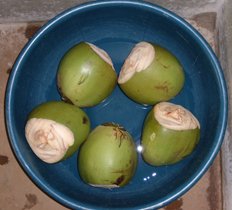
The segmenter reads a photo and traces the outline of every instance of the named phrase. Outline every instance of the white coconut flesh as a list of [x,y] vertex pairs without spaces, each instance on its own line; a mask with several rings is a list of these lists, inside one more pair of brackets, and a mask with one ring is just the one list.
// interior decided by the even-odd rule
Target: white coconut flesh
[[159,124],[166,128],[174,130],[189,130],[199,128],[200,130],[200,124],[196,117],[189,111],[183,107],[182,106],[167,102],[161,102],[154,107],[154,115],[155,119],[159,122]]
[[52,120],[36,118],[31,118],[33,119],[28,120],[25,129],[26,138],[30,146],[33,151],[39,158],[45,162],[50,163],[55,163],[61,160],[67,152],[68,148],[74,144],[74,136],[72,131],[67,127],[62,124],[56,122]]
[[96,54],[97,52],[97,56],[98,55],[107,63],[111,66],[113,70],[115,70],[111,59],[109,55],[102,49],[101,49],[95,45],[90,43],[87,43]]
[[106,189],[117,188],[120,186],[116,185],[107,185],[93,184],[90,183],[88,184],[94,187],[105,188]]
[[151,64],[155,57],[155,48],[149,43],[145,42],[141,42],[137,44],[136,44],[127,58],[124,63],[120,72],[118,79],[118,83],[121,84],[125,83],[126,82],[131,78],[133,77],[133,76],[136,72],[140,72],[147,69]]

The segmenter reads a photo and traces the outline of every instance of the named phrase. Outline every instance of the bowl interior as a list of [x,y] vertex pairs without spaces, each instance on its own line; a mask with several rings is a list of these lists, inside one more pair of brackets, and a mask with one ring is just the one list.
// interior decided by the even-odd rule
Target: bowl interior
[[[193,185],[205,171],[212,161],[220,147],[225,126],[225,96],[224,83],[218,63],[208,46],[194,30],[181,19],[169,12],[158,7],[143,3],[106,3],[95,3],[72,9],[58,16],[43,27],[35,37],[29,42],[20,55],[16,63],[8,85],[7,100],[7,122],[12,146],[21,164],[35,183],[54,198],[72,208],[82,207],[91,208],[122,208],[161,207],[179,196]],[[135,176],[127,186],[118,189],[110,190],[90,187],[81,181],[77,169],[77,154],[63,162],[51,165],[42,162],[31,152],[24,135],[24,128],[28,113],[37,105],[43,102],[60,99],[56,84],[56,74],[60,59],[69,48],[82,41],[91,42],[104,49],[111,57],[118,74],[125,59],[134,45],[143,40],[159,44],[172,52],[179,60],[184,68],[186,80],[183,90],[171,101],[182,105],[192,111],[199,120],[201,125],[201,136],[200,143],[192,154],[177,164],[169,166],[157,167],[152,167],[143,162],[140,155],[138,167]],[[95,107],[85,109],[91,120],[92,128],[104,122],[115,122],[124,126],[132,135],[137,145],[139,145],[142,126],[144,118],[152,107],[140,105],[130,100],[121,91],[117,86],[112,94],[104,101]]]

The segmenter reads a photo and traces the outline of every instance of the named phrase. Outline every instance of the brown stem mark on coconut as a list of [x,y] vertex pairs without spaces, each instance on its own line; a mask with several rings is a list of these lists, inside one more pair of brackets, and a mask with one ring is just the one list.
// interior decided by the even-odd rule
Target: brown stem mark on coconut
[[87,124],[88,120],[85,116],[82,118],[82,123],[85,124]]
[[68,98],[64,95],[60,84],[60,78],[58,74],[57,81],[57,87],[59,92],[61,96],[61,99],[67,103],[72,104],[73,106],[73,102]]
[[166,81],[162,82],[164,83],[155,86],[155,89],[164,91],[164,92],[168,93],[170,88],[169,85],[170,84]]
[[120,141],[119,146],[120,148],[123,139],[128,138],[128,136],[127,136],[125,128],[121,126],[118,124],[111,122],[106,123],[102,124],[102,126],[107,126],[112,127],[114,132],[113,134],[115,137],[115,139],[119,139]]
[[104,126],[115,127],[121,129],[122,131],[126,131],[126,129],[118,124],[113,122],[108,122],[101,124]]
[[77,84],[80,85],[84,83],[87,79],[89,75],[90,74],[82,74]]
[[163,69],[168,69],[169,67],[169,65],[167,65],[161,62],[159,58],[157,57],[156,61],[162,66],[165,68]]
[[118,177],[115,182],[114,182],[111,184],[119,185],[124,181],[125,177],[126,176],[122,175]]
[[169,66],[164,64],[160,62],[160,63],[166,70]]
[[113,128],[114,132],[114,137],[115,135],[116,139],[119,139],[120,143],[119,144],[119,148],[121,146],[122,142],[123,139],[127,138],[127,136],[124,130],[123,130],[119,127],[115,127]]

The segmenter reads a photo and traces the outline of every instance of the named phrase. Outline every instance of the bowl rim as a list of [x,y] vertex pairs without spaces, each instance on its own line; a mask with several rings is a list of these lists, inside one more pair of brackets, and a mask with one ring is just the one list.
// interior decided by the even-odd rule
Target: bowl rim
[[201,165],[198,171],[190,177],[190,178],[177,188],[166,196],[155,201],[146,204],[126,209],[149,209],[160,208],[177,199],[189,190],[205,173],[211,165],[217,154],[218,153],[223,141],[227,124],[228,112],[228,97],[225,78],[224,79],[223,71],[217,57],[211,47],[200,33],[181,17],[169,10],[158,5],[146,2],[127,0],[123,1],[113,0],[107,1],[100,1],[90,2],[78,5],[65,10],[54,17],[45,23],[25,45],[16,59],[7,83],[5,98],[5,121],[10,144],[16,158],[22,168],[27,175],[41,190],[54,199],[65,206],[73,208],[84,209],[104,209],[104,208],[72,199],[68,199],[65,195],[48,186],[38,178],[30,167],[25,161],[17,145],[17,141],[11,124],[13,124],[12,113],[13,100],[12,100],[14,93],[13,91],[14,87],[14,80],[17,76],[17,72],[24,58],[30,50],[30,48],[51,26],[56,25],[59,20],[75,13],[91,9],[100,8],[106,6],[115,6],[124,5],[150,9],[159,12],[175,21],[175,23],[184,27],[192,34],[201,46],[201,47],[205,49],[212,61],[215,67],[219,84],[220,96],[221,114],[219,117],[221,124],[221,129],[217,132],[215,136],[218,140],[214,148],[210,151],[209,156]]

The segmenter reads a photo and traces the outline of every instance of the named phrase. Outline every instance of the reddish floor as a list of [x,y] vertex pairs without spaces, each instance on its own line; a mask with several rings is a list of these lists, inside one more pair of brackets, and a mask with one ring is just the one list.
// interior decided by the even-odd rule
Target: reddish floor
[[[28,40],[41,25],[43,23],[21,23],[19,24],[0,24],[0,131],[1,135],[0,148],[0,210],[28,210],[26,209],[38,210],[57,209],[55,210],[67,209],[49,197],[36,187],[20,167],[11,150],[7,136],[4,121],[4,98],[6,85],[13,63],[21,49]],[[222,210],[221,175],[220,155],[218,155],[210,169],[194,187],[182,197],[168,206],[163,208],[163,210]],[[214,23],[215,19],[215,14],[203,14],[194,18],[190,21],[202,33],[212,46],[216,50],[215,37],[215,27]]]

